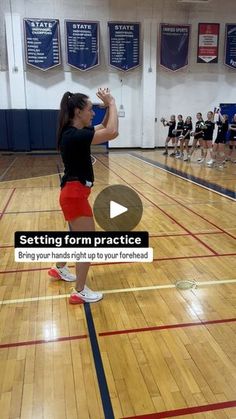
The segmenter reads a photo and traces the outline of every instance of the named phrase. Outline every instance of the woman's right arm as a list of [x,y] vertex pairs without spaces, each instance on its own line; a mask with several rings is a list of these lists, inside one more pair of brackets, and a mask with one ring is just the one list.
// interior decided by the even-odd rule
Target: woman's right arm
[[95,131],[94,136],[92,142],[92,144],[99,144],[115,139],[118,135],[118,118],[116,105],[115,100],[111,95],[108,89],[99,89],[97,95],[109,108],[108,117],[107,122],[105,127]]

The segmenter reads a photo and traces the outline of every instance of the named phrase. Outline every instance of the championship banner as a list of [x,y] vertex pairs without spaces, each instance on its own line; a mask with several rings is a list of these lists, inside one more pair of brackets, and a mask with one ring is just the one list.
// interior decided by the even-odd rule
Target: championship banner
[[26,63],[41,70],[45,71],[61,64],[60,50],[59,33],[59,20],[43,19],[24,19],[25,48],[26,58]]
[[190,32],[190,25],[183,25],[161,24],[161,40],[160,61],[160,65],[172,71],[177,71],[183,68],[188,65],[188,55]]
[[225,65],[233,69],[236,69],[236,24],[228,24],[226,25],[225,44]]
[[82,71],[85,71],[99,65],[99,22],[72,21],[66,20],[65,22],[66,32],[67,60],[67,64]]
[[198,46],[197,59],[197,63],[217,63],[218,61],[219,34],[220,24],[216,23],[199,23],[198,28]]
[[108,22],[109,40],[109,65],[116,68],[120,70],[127,71],[137,67],[140,65],[140,23],[132,23]]

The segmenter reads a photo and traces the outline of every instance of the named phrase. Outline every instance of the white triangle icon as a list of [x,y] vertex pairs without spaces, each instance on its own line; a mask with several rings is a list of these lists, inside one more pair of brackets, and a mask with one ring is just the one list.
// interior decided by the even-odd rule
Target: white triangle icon
[[116,217],[128,211],[128,208],[125,207],[121,205],[114,201],[110,201],[110,217],[111,219]]

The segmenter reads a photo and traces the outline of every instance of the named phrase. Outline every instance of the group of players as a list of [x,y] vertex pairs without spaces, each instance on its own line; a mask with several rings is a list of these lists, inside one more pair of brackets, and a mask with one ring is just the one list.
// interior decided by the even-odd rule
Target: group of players
[[[183,115],[177,115],[177,122],[175,115],[171,115],[169,122],[164,118],[160,118],[163,125],[169,127],[168,135],[165,142],[165,150],[163,154],[168,156],[168,145],[171,140],[174,149],[170,156],[179,159],[190,162],[193,155],[198,146],[200,145],[201,155],[198,159],[198,163],[202,164],[206,163],[210,167],[217,166],[223,169],[225,160],[228,160],[236,163],[234,159],[234,153],[236,145],[236,114],[234,115],[231,123],[229,123],[229,117],[225,114],[222,115],[220,109],[215,109],[214,112],[210,111],[207,114],[207,119],[204,121],[202,113],[198,112],[195,119],[197,119],[194,130],[191,116],[188,116],[184,122]],[[213,145],[213,137],[215,126],[218,127],[216,138]],[[194,138],[191,146],[189,145],[191,136]],[[210,155],[210,160],[207,161],[208,151]],[[226,148],[226,144],[228,141],[229,147]]]

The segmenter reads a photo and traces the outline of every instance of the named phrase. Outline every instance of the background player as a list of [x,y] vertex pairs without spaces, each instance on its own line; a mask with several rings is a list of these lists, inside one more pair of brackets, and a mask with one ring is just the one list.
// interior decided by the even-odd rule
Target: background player
[[227,138],[228,128],[229,128],[228,115],[224,114],[223,116],[220,111],[219,109],[219,119],[216,123],[218,126],[217,136],[215,141],[213,147],[211,155],[211,160],[206,164],[210,167],[214,167],[212,166],[216,163],[218,163],[219,167],[223,168],[223,162],[225,159],[225,146]]
[[208,150],[208,148],[211,152],[212,146],[213,134],[215,126],[214,117],[214,113],[211,111],[210,110],[207,114],[207,119],[204,123],[203,130],[204,128],[203,147],[203,156],[199,163],[204,163],[206,159]]
[[178,148],[179,137],[183,134],[182,133],[184,128],[184,124],[183,117],[180,113],[178,116],[178,120],[176,129],[172,131],[175,136],[174,151],[174,152],[169,155],[172,157],[179,155],[177,147]]
[[163,153],[163,155],[168,155],[168,144],[170,140],[172,140],[172,144],[175,144],[175,134],[172,132],[174,131],[176,126],[176,122],[175,115],[171,115],[169,123],[165,118],[161,118],[161,122],[163,123],[163,126],[169,126],[168,136],[167,137],[165,143],[165,150]]
[[203,129],[204,125],[204,121],[202,117],[202,113],[200,112],[199,111],[196,115],[197,121],[195,125],[195,130],[193,134],[194,137],[193,140],[192,146],[190,152],[190,159],[196,149],[198,141],[200,146],[201,152],[201,156],[198,160],[198,161],[202,160],[203,156],[203,137],[204,133]]
[[[185,162],[189,160],[189,148],[190,134],[193,128],[192,124],[192,120],[191,116],[188,116],[185,121],[184,124],[182,135],[180,137],[180,155],[178,156],[175,158],[184,159]],[[184,158],[184,147],[186,151],[186,157]]]
[[234,155],[236,144],[236,114],[234,114],[232,122],[230,125],[230,129],[229,146],[229,150],[228,159],[234,162],[236,162],[236,160],[234,160]]

